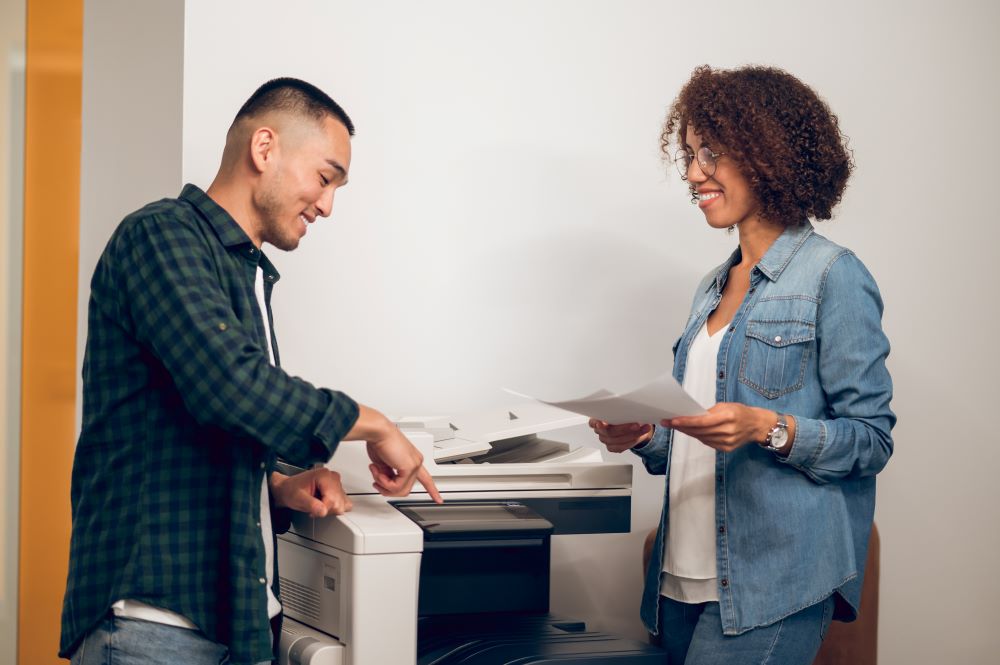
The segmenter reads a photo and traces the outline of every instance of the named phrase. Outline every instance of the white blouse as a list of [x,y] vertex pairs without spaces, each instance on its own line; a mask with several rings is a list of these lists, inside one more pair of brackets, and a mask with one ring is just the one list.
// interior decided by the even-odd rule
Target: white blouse
[[[716,582],[715,481],[716,450],[693,438],[675,430],[670,459],[668,524],[660,594],[681,602],[694,603],[719,601]],[[707,322],[697,333],[689,348],[682,386],[694,399],[707,408],[715,404],[717,361],[720,345],[726,330],[725,325],[712,336],[707,335]]]

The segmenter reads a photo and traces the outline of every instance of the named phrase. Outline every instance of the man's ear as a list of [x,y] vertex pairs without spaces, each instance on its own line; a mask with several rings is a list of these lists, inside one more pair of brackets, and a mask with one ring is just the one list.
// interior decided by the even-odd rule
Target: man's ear
[[275,154],[277,136],[275,130],[266,126],[258,128],[251,136],[250,141],[250,155],[252,164],[257,171],[262,173],[266,170],[272,162]]

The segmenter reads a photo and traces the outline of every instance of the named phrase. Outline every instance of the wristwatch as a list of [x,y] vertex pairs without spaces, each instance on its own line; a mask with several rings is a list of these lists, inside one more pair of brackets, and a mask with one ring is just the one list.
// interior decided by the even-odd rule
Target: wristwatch
[[765,448],[774,452],[782,452],[788,444],[788,429],[786,416],[779,413],[777,416],[777,422],[768,433],[762,445]]

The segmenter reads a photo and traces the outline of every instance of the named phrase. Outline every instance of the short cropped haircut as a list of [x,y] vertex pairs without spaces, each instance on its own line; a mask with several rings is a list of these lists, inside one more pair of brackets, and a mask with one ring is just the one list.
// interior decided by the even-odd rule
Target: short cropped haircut
[[808,86],[792,75],[778,68],[750,66],[729,70],[715,70],[706,65],[696,68],[670,108],[661,135],[661,149],[669,159],[671,142],[684,147],[688,125],[692,126],[709,145],[726,152],[750,183],[750,187],[761,207],[760,214],[764,219],[793,227],[809,219],[823,220],[832,218],[832,210],[840,201],[854,165],[836,117],[825,102]]
[[320,120],[327,116],[331,116],[342,123],[347,129],[351,137],[355,134],[354,124],[340,105],[316,86],[295,78],[283,77],[271,80],[260,86],[243,105],[233,121],[233,126],[242,119],[256,116],[273,111],[282,111],[296,113]]

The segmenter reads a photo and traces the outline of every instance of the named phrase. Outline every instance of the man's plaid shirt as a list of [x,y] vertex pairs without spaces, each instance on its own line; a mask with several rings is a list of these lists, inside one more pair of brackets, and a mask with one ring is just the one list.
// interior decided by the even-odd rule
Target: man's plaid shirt
[[265,555],[259,522],[262,479],[273,469],[276,455],[302,466],[328,460],[359,414],[357,404],[343,393],[317,388],[269,363],[264,329],[253,287],[258,264],[264,271],[267,309],[278,272],[229,215],[196,186],[186,185],[179,198],[157,201],[128,216],[113,234],[99,262],[91,284],[88,337],[83,368],[83,424],[71,476],[73,519],[69,574],[63,610],[60,654],[66,658],[119,598],[136,600],[179,613],[192,621],[211,639],[229,646],[232,663],[261,662],[272,657],[266,593]]

